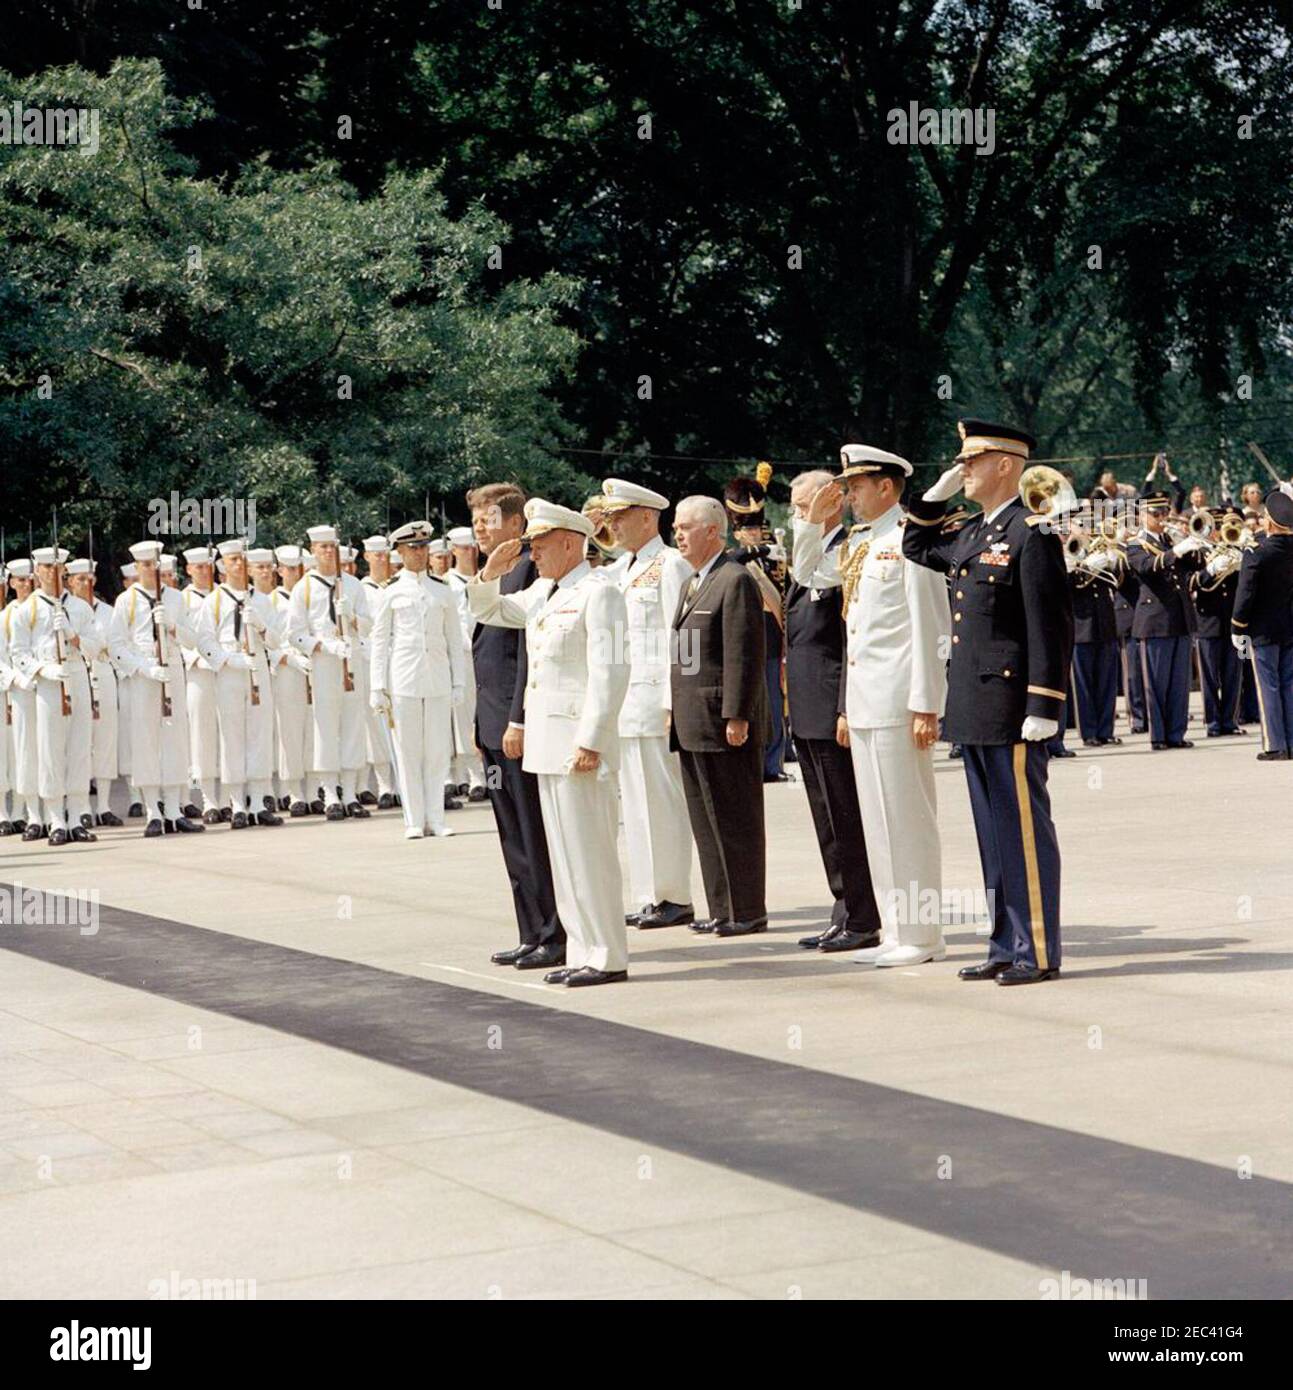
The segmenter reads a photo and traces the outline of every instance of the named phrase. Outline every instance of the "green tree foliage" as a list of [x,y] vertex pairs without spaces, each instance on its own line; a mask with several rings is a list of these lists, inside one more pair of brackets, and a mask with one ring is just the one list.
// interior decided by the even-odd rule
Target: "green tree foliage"
[[572,369],[578,339],[556,319],[573,295],[569,282],[555,275],[502,278],[496,263],[507,230],[477,203],[450,219],[433,172],[392,172],[369,198],[361,198],[328,164],[286,173],[257,162],[228,182],[198,178],[173,149],[173,137],[203,113],[170,97],[158,63],[123,59],[102,79],[77,70],[51,71],[35,82],[0,81],[29,106],[76,104],[101,111],[98,154],[30,146],[0,146],[0,446],[5,462],[7,523],[13,531],[29,517],[43,538],[51,504],[62,505],[66,535],[75,540],[93,522],[120,543],[138,538],[148,498],[170,496],[256,498],[260,533],[275,540],[296,539],[314,519],[335,519],[353,536],[400,519],[447,494],[460,517],[463,486],[488,474],[514,474],[581,501],[588,484],[552,455],[563,428],[547,388]]

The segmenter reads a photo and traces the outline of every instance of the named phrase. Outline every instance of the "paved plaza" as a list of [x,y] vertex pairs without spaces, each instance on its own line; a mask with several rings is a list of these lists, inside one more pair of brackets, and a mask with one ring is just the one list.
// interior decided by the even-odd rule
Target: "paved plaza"
[[[96,923],[0,927],[0,1296],[142,1298],[192,1287],[265,1298],[455,1297],[460,1298],[1043,1298],[1065,1279],[1145,1280],[1147,1296],[1287,1296],[1293,1286],[1293,767],[1255,762],[1256,738],[1206,740],[1194,722],[1195,750],[1152,754],[1143,736],[1051,766],[1051,788],[1064,858],[1064,978],[1022,990],[958,982],[955,972],[986,949],[973,920],[950,925],[945,963],[879,972],[798,949],[795,938],[821,923],[830,905],[802,786],[768,787],[770,932],[722,942],[680,929],[631,934],[631,979],[621,986],[568,992],[487,960],[514,939],[509,893],[488,805],[453,814],[455,839],[405,842],[396,812],[338,826],[317,820],[144,842],[137,820],[83,848],[0,842],[0,884],[99,895]],[[946,888],[970,901],[981,886],[962,770],[940,748],[937,775]]]

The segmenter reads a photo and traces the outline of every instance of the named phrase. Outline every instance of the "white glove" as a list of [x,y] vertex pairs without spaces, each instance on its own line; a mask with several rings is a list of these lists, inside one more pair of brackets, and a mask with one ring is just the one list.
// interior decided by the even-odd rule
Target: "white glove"
[[159,683],[167,683],[171,678],[171,674],[168,667],[160,665],[155,665],[147,668],[144,673],[148,678]]
[[252,660],[247,654],[240,652],[233,652],[226,657],[225,666],[230,670],[251,671],[255,665]]
[[337,638],[324,638],[321,642],[322,649],[329,654],[339,659],[348,660],[350,655],[350,646],[347,641]]
[[379,690],[371,690],[369,700],[370,709],[376,713],[385,713],[387,698],[384,692]]
[[459,685],[453,685],[451,691],[451,708],[458,708],[463,705],[465,698],[465,690],[463,686]]
[[923,495],[923,500],[934,503],[947,501],[962,490],[964,483],[964,470],[962,464],[957,463],[944,473]]
[[309,658],[295,650],[288,650],[285,657],[287,664],[299,671],[309,674],[312,668]]
[[1204,548],[1207,544],[1201,537],[1193,536],[1187,536],[1173,545],[1173,554],[1177,556],[1182,557]]
[[249,610],[244,613],[243,621],[245,625],[253,631],[264,635],[266,629],[266,625],[262,617],[253,610]]
[[348,596],[341,595],[336,598],[334,605],[334,609],[338,622],[352,615],[352,606],[351,601]]
[[1113,558],[1108,552],[1098,551],[1086,557],[1085,566],[1091,573],[1099,573],[1109,568],[1113,562]]
[[52,620],[52,628],[54,632],[59,633],[65,632],[70,627],[65,609],[60,605],[55,607]]
[[1245,635],[1231,633],[1231,637],[1232,645],[1241,656],[1247,658],[1249,654],[1249,640]]
[[1206,567],[1208,574],[1214,577],[1224,576],[1239,566],[1239,557],[1232,550],[1222,550],[1208,561]]
[[1044,718],[1030,715],[1025,718],[1021,732],[1022,740],[1031,742],[1047,740],[1055,736],[1059,730],[1058,720]]
[[66,679],[66,672],[64,666],[56,662],[48,662],[41,665],[39,669],[39,675],[49,680],[59,682]]

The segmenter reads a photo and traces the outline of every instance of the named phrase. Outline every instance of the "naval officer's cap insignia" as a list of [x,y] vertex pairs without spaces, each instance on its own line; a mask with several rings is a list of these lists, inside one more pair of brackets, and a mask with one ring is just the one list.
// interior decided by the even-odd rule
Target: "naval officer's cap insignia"
[[435,530],[427,520],[414,520],[406,523],[391,533],[390,540],[393,546],[405,545],[420,546],[430,545]]

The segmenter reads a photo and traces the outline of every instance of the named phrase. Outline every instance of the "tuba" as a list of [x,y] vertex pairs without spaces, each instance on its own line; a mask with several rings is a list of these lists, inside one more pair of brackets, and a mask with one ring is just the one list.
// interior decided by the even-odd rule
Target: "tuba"
[[1019,485],[1019,496],[1030,512],[1044,517],[1055,517],[1076,507],[1077,501],[1073,488],[1065,477],[1056,470],[1044,465],[1038,464],[1030,467],[1021,474]]

